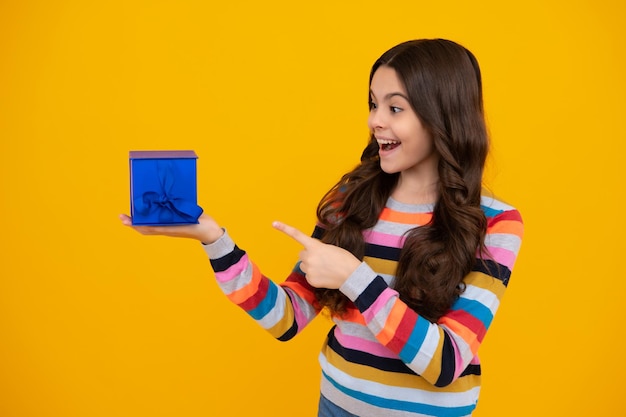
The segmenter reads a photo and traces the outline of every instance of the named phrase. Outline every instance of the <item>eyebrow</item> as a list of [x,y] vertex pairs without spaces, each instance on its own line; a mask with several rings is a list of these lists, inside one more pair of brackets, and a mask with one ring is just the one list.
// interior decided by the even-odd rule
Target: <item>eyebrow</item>
[[[393,92],[386,94],[384,97],[385,100],[389,100],[394,97],[397,96],[398,96],[406,100],[406,101],[410,101],[408,97],[402,93],[400,92]],[[371,89],[370,92],[370,96],[375,98],[375,96]]]

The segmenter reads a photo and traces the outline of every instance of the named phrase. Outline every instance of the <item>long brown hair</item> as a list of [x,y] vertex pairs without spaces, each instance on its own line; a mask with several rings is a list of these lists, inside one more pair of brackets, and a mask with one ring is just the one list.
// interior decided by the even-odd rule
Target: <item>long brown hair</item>
[[[439,156],[438,173],[438,199],[434,206],[432,219],[429,224],[409,230],[401,252],[393,286],[398,292],[402,300],[424,317],[434,322],[444,314],[463,290],[462,280],[474,267],[478,253],[484,251],[484,238],[486,231],[486,219],[480,205],[483,170],[488,150],[488,138],[484,118],[481,74],[477,60],[469,50],[454,42],[442,39],[422,39],[402,43],[385,52],[374,64],[370,73],[370,84],[377,69],[382,66],[393,68],[405,87],[411,106],[433,138],[434,147]],[[320,201],[317,212],[318,218],[325,230],[321,240],[350,250],[358,259],[363,259],[365,247],[363,231],[374,226],[398,180],[399,174],[386,174],[380,167],[377,142],[372,135],[362,154],[360,164],[344,176]],[[316,296],[320,306],[328,307],[334,313],[345,313],[348,301],[347,297],[337,290],[317,289]]]

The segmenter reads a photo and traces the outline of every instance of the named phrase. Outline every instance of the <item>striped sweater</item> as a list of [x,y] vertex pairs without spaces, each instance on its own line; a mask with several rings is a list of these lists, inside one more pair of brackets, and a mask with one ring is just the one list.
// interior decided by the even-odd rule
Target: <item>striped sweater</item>
[[[366,247],[365,258],[359,267],[339,289],[353,302],[346,315],[333,317],[334,325],[330,331],[319,356],[322,372],[321,392],[324,397],[350,413],[360,416],[470,416],[476,405],[480,388],[480,364],[477,354],[480,345],[500,303],[519,249],[523,232],[521,216],[517,210],[493,198],[483,197],[481,203],[489,223],[485,240],[490,255],[485,262],[477,262],[474,270],[464,279],[465,290],[448,311],[435,324],[421,317],[400,300],[398,294],[392,287],[399,253],[409,229],[428,223],[432,216],[432,205],[406,205],[390,198],[375,227],[364,232]],[[268,279],[226,233],[215,243],[204,246],[222,291],[276,338],[283,341],[294,337],[319,313],[312,288],[297,264],[284,283],[278,285]]]

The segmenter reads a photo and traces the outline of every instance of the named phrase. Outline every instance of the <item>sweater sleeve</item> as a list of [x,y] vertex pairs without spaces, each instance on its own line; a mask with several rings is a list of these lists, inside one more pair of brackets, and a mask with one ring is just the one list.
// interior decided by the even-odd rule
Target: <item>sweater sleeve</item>
[[489,220],[485,241],[488,251],[487,259],[478,259],[474,269],[464,280],[465,290],[448,311],[437,323],[432,323],[420,316],[400,299],[398,293],[394,290],[366,264],[362,264],[339,289],[350,298],[361,312],[367,325],[379,342],[397,354],[408,367],[437,387],[447,386],[456,380],[466,369],[474,364],[478,349],[495,315],[506,287],[519,250],[523,233],[523,225],[520,213],[513,209],[500,213]]
[[320,311],[315,306],[314,289],[309,285],[299,267],[299,262],[294,268],[284,283],[278,285],[262,274],[257,265],[250,261],[246,252],[241,249],[236,245],[227,232],[219,240],[203,247],[209,258],[218,284],[221,289],[230,300],[244,310],[260,325],[276,338],[282,341],[289,340],[301,331]]

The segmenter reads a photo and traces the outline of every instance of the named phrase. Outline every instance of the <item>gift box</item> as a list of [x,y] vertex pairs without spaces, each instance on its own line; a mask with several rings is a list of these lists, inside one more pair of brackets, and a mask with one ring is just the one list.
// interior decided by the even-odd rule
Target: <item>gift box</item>
[[129,151],[130,177],[130,188],[131,216],[133,225],[163,225],[196,224],[203,210],[197,205],[197,156],[194,151]]

